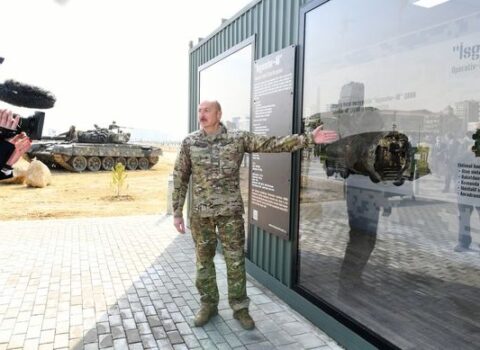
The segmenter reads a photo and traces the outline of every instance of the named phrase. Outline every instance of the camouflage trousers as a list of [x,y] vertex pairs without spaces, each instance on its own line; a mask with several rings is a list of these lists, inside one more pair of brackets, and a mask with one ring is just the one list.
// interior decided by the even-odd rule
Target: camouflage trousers
[[231,308],[235,311],[245,308],[248,308],[249,302],[246,291],[246,277],[244,248],[245,242],[244,221],[241,215],[234,216],[223,216],[202,218],[197,216],[192,216],[190,221],[192,234],[196,250],[196,286],[200,294],[201,303],[216,306],[219,301],[219,295],[216,280],[216,273],[213,259],[215,255],[217,243],[217,238],[216,229],[218,229],[218,236],[222,244],[224,256],[226,262],[228,285],[228,298]]

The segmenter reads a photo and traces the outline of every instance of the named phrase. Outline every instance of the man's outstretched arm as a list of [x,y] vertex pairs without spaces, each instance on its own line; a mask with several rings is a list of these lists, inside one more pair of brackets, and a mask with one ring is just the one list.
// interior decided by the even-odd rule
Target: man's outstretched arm
[[310,133],[302,134],[295,134],[281,137],[271,136],[261,136],[250,133],[246,133],[245,144],[245,148],[246,152],[272,153],[291,152],[302,149],[314,144],[327,144],[336,141],[338,138],[338,134],[334,131],[328,130],[324,130],[321,125]]

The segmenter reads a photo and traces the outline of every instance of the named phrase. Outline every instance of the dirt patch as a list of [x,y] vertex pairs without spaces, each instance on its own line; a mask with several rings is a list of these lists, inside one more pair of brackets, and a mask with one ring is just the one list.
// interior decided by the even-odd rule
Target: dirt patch
[[103,197],[102,200],[109,201],[132,201],[136,199],[133,196],[129,195],[113,195],[115,196],[111,196]]
[[44,188],[32,188],[19,184],[0,184],[0,199],[2,206],[0,213],[0,220],[22,220],[85,217],[157,214],[166,212],[167,202],[168,178],[172,171],[176,154],[174,150],[165,152],[156,165],[148,171],[127,171],[126,186],[119,198],[116,198],[116,191],[111,185],[112,177],[110,172],[96,172],[72,173],[61,170],[52,170],[52,184]]

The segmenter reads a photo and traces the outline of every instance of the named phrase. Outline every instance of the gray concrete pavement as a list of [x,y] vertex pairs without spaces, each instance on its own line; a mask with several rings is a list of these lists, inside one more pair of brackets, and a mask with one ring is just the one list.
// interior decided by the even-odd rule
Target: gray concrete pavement
[[131,217],[74,219],[64,220],[0,222],[0,349],[197,349],[341,349],[335,342],[276,297],[268,290],[249,277],[247,288],[252,300],[251,313],[258,327],[253,331],[244,331],[233,317],[226,298],[226,273],[222,255],[216,256],[217,274],[221,296],[218,316],[202,328],[193,328],[193,316],[199,306],[199,297],[194,285],[195,272],[193,244],[190,235],[179,235],[173,230],[170,216],[136,216]]

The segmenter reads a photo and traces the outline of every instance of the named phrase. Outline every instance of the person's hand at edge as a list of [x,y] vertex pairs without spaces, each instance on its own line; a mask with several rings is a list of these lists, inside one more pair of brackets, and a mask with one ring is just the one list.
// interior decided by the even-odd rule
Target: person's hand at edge
[[9,142],[15,146],[15,150],[14,151],[5,164],[11,167],[14,164],[21,158],[24,153],[28,151],[31,145],[31,141],[27,136],[24,132],[20,133],[7,141]]
[[323,125],[322,125],[313,130],[312,133],[313,139],[316,144],[326,144],[334,142],[334,141],[338,140],[338,135],[335,131],[331,130],[323,130]]
[[176,229],[179,233],[184,234],[185,232],[185,226],[183,217],[174,217],[174,225]]
[[15,117],[13,114],[14,113],[10,111],[5,109],[0,109],[0,127],[11,130],[16,130],[17,127],[20,120],[20,116],[16,115]]

